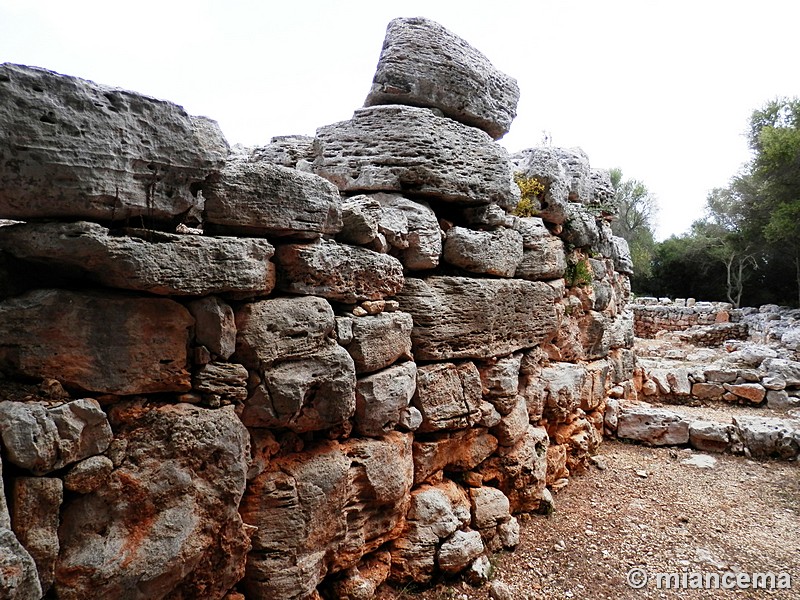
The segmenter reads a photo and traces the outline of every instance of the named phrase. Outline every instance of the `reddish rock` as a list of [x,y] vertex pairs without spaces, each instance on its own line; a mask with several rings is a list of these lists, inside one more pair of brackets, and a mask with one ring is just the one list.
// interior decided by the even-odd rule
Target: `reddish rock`
[[57,290],[35,290],[0,303],[0,366],[13,375],[28,377],[48,377],[57,379],[66,386],[96,392],[122,395],[181,391],[188,391],[191,386],[187,363],[187,351],[190,329],[195,321],[184,307],[169,299],[137,297],[104,293]]
[[498,440],[485,429],[479,427],[458,431],[431,435],[424,438],[416,437],[413,446],[414,466],[414,484],[419,484],[443,470],[458,472],[468,471],[479,465],[498,448]]

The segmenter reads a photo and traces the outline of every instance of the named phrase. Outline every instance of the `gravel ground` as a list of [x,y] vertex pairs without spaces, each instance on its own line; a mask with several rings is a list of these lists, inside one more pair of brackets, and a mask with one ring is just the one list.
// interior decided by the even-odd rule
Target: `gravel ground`
[[[522,521],[521,543],[515,552],[494,555],[495,569],[492,582],[478,589],[459,581],[442,581],[425,591],[381,589],[380,599],[434,600],[503,598],[496,593],[504,586],[509,598],[534,600],[574,598],[604,600],[695,598],[745,599],[758,598],[800,599],[800,467],[797,463],[752,461],[740,456],[714,455],[717,464],[710,468],[701,468],[681,462],[701,453],[686,449],[650,448],[606,440],[597,459],[600,466],[592,466],[585,474],[570,478],[570,484],[555,495],[556,511],[550,516],[532,515]],[[649,574],[664,573],[788,572],[794,588],[786,590],[658,589],[652,578],[643,589],[632,589],[625,578],[632,568],[645,569]]]

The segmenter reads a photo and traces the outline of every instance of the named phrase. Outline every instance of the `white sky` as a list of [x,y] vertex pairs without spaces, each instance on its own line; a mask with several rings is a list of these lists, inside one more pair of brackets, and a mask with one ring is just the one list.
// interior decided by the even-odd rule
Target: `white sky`
[[625,177],[641,179],[659,200],[658,238],[682,232],[700,215],[708,190],[725,185],[749,156],[744,134],[750,113],[774,97],[800,95],[800,3],[796,0],[672,0],[404,1],[352,0],[337,1],[179,0],[0,0],[0,61],[33,65],[174,101],[193,113],[217,119],[230,143],[266,143],[274,135],[313,134],[317,127],[349,118],[363,103],[372,79],[388,21],[399,16],[426,16],[439,22],[478,48],[500,69],[517,78],[522,92],[516,121],[502,142],[511,152],[539,144],[546,130],[556,146],[582,146],[594,167],[620,167]]

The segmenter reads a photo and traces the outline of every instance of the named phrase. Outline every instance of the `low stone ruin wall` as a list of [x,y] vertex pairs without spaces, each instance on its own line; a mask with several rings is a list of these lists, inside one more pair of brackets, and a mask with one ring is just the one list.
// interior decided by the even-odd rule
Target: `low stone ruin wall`
[[722,323],[737,322],[740,318],[740,313],[727,303],[697,302],[691,299],[674,301],[667,299],[658,300],[654,298],[639,297],[630,305],[634,315],[634,329],[636,337],[652,339],[660,332],[684,331],[696,326],[709,326]]
[[[383,581],[423,583],[467,569],[477,582],[488,577],[489,553],[518,544],[517,513],[538,510],[549,486],[562,485],[601,441],[606,399],[633,394],[633,315],[628,309],[630,258],[596,204],[609,200],[608,174],[592,170],[582,151],[541,147],[510,157],[493,139],[506,132],[516,110],[517,84],[443,27],[423,19],[392,22],[369,99],[350,120],[320,128],[313,138],[285,137],[265,146],[231,151],[214,121],[188,115],[174,104],[20,65],[0,65],[0,218],[22,222],[0,228],[0,430],[3,470],[0,498],[0,541],[17,598],[39,598],[45,592],[64,599],[251,598],[369,598]],[[511,215],[520,197],[512,170],[544,182],[538,218]]]

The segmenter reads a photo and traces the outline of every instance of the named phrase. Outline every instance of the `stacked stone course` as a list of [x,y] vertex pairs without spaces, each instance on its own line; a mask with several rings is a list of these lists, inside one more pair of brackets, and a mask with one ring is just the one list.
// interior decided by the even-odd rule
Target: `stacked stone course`
[[[322,127],[314,138],[283,137],[264,147],[229,149],[215,122],[190,116],[171,103],[20,65],[0,65],[0,218],[23,221],[0,229],[0,437],[5,468],[0,505],[0,540],[16,575],[6,583],[18,598],[39,598],[51,588],[58,598],[318,598],[321,591],[340,598],[370,598],[384,581],[422,583],[469,569],[475,582],[489,577],[488,553],[519,544],[518,513],[539,510],[548,487],[559,488],[600,444],[607,397],[633,394],[633,316],[628,307],[630,262],[625,243],[610,233],[607,174],[591,169],[582,151],[535,147],[512,157],[493,140],[507,131],[516,110],[517,84],[457,36],[425,19],[399,19],[391,23],[370,96],[351,120]],[[513,216],[519,197],[513,171],[547,184],[541,217]],[[580,262],[591,279],[577,283],[564,275]]]

